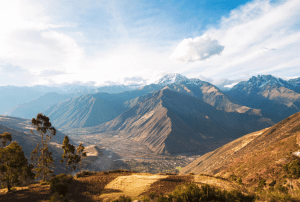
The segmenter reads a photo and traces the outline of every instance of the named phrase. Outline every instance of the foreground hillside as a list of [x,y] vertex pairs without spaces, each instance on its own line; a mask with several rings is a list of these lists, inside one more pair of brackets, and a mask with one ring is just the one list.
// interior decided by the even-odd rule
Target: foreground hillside
[[[120,171],[116,170],[107,172],[95,173],[86,172],[78,178],[76,178],[70,183],[66,197],[70,201],[112,201],[122,196],[130,197],[132,200],[137,199],[141,201],[157,201],[159,196],[166,196],[171,193],[180,185],[188,183],[198,184],[200,187],[207,184],[218,189],[226,190],[229,192],[237,189],[242,190],[245,196],[250,195],[243,186],[225,179],[217,178],[212,176],[200,175],[196,176],[190,175],[165,175],[159,174],[137,173],[125,171]],[[4,189],[0,190],[0,201],[12,201],[10,202],[19,201],[48,201],[51,196],[50,185],[41,185],[37,183],[34,183],[24,187],[16,187],[12,193],[5,193]]]
[[[276,180],[278,185],[284,186],[286,182],[292,179],[298,179],[298,174],[299,170],[295,171],[296,174],[288,169],[297,169],[300,164],[298,152],[299,151],[300,113],[296,113],[272,127],[253,133],[244,136],[232,142],[227,144],[212,152],[205,154],[181,170],[181,173],[187,173],[192,172],[196,174],[199,173],[204,173],[218,175],[225,177],[234,176],[242,178],[242,182],[251,186],[256,186],[258,182],[264,179],[268,184],[275,180]],[[298,180],[294,180],[291,184],[291,186],[298,187]]]

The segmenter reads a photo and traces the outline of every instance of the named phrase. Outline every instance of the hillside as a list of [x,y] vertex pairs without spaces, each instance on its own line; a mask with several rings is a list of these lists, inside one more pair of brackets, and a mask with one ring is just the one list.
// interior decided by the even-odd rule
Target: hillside
[[[217,178],[210,176],[171,175],[140,173],[131,172],[119,170],[114,170],[112,171],[96,173],[90,172],[83,172],[79,178],[75,178],[69,186],[66,198],[70,201],[112,201],[122,196],[130,197],[132,201],[136,200],[141,201],[158,201],[159,196],[167,196],[171,194],[181,185],[181,186],[187,183],[192,183],[201,185],[205,185],[205,184],[230,191],[237,190],[246,190],[243,186],[239,185],[235,182],[230,182],[229,180]],[[17,187],[15,192],[5,194],[5,190],[0,190],[0,200],[13,202],[18,201],[29,201],[33,202],[40,201],[48,201],[51,195],[49,185],[40,185],[36,183],[33,183],[24,187]],[[245,194],[241,192],[241,195]],[[207,196],[206,191],[205,194]]]
[[251,184],[256,183],[261,179],[265,179],[269,182],[276,179],[281,182],[284,181],[284,177],[285,173],[282,168],[283,165],[289,162],[294,158],[292,152],[297,152],[299,149],[299,145],[300,119],[300,113],[297,113],[269,128],[250,134],[244,136],[221,147],[212,152],[205,154],[181,170],[181,173],[187,173],[192,172],[196,174],[201,173],[219,175],[228,177],[233,174],[242,178],[244,183],[249,183]]
[[153,151],[157,153],[179,153],[191,151],[197,151],[206,152],[215,148],[215,145],[220,145],[222,141],[227,141],[248,132],[267,127],[272,125],[271,121],[259,115],[251,115],[234,112],[228,113],[217,109],[197,98],[170,90],[168,86],[152,94],[148,94],[139,102],[131,108],[113,120],[94,128],[93,131],[117,131],[129,138],[147,145]]

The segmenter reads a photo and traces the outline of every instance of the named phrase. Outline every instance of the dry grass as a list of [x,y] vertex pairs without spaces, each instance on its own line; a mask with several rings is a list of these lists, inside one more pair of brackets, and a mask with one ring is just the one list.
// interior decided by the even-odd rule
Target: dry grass
[[231,181],[228,180],[220,177],[211,176],[207,175],[199,174],[200,175],[196,175],[194,179],[194,182],[198,184],[206,184],[211,185],[215,187],[221,188],[221,189],[229,191],[238,190],[245,192],[247,192],[247,191],[243,186],[238,184],[238,183]]
[[26,201],[33,202],[37,201],[41,202],[45,202],[49,200],[50,194],[50,186],[48,185],[40,185],[39,183],[35,183],[29,185],[25,187],[21,187],[13,188],[13,191],[12,191],[8,193],[5,191],[8,189],[2,189],[0,193],[0,201],[6,202],[28,202]]

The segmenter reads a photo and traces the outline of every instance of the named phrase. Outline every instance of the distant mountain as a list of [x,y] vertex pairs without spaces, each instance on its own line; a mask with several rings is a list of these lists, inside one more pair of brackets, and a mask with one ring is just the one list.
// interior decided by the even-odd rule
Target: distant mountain
[[218,80],[211,82],[213,84],[221,90],[223,91],[227,91],[231,89],[233,86],[237,84],[241,81],[243,80],[241,79],[233,80],[225,79],[221,79],[219,80]]
[[54,125],[62,129],[97,126],[98,125],[105,122],[110,121],[136,104],[144,99],[144,95],[160,90],[167,86],[172,90],[199,98],[217,109],[228,112],[234,112],[258,115],[261,113],[260,110],[238,105],[233,103],[230,98],[216,87],[207,82],[204,82],[198,79],[189,79],[179,74],[169,74],[159,80],[154,84],[147,85],[135,90],[118,93],[115,94],[101,93],[80,96],[49,107],[49,108],[43,112],[53,120]]
[[30,87],[25,87],[7,86],[1,86],[0,89],[0,97],[1,95],[0,104],[0,114],[3,114],[8,110],[20,104],[28,102],[41,96],[45,94],[46,93],[42,92]]
[[283,165],[290,162],[295,159],[294,155],[299,156],[299,146],[300,118],[300,111],[275,125],[269,128],[246,135],[231,142],[213,151],[202,156],[181,170],[181,173],[191,173],[198,174],[200,173],[216,175],[220,175],[224,177],[228,177],[231,175],[235,175],[243,180],[243,183],[258,185],[257,184],[259,180],[264,179],[269,183],[276,179],[278,184],[283,182],[286,178],[286,174],[283,170]]
[[293,90],[298,93],[300,93],[300,76],[299,78],[291,79],[287,81],[292,85],[293,85]]
[[[45,108],[42,109],[43,101],[44,97],[40,97],[48,93],[53,93],[55,93],[52,98],[49,94],[45,96],[51,98],[49,104],[55,104],[63,100],[57,97],[63,97],[56,94],[62,94],[70,98],[71,98],[87,94],[94,94],[100,92],[114,93],[118,93],[131,90],[138,88],[138,86],[126,86],[122,85],[108,86],[99,87],[95,86],[90,86],[71,84],[66,85],[52,86],[48,86],[38,85],[29,87],[23,86],[0,86],[0,93],[1,97],[0,102],[0,114],[4,115],[8,115],[19,116],[27,118],[31,117],[31,114],[27,114],[25,111],[36,110],[30,106],[34,104],[40,106],[39,110],[45,110],[49,105]],[[56,97],[58,101],[54,103]]]
[[295,113],[300,111],[300,94],[294,91],[294,87],[291,83],[279,78],[276,78],[270,75],[265,75],[261,76],[255,77],[254,76],[247,81],[243,81],[234,86],[231,90],[227,91],[226,93],[239,103],[245,106],[262,110],[262,115],[273,120],[274,122],[278,122],[291,115]]
[[48,93],[38,98],[27,103],[22,104],[18,105],[15,107],[6,112],[6,115],[17,117],[28,118],[30,119],[36,117],[37,114],[43,111],[52,105],[53,105],[68,99],[74,97],[74,94],[60,94],[56,93],[52,92],[54,93]]
[[121,93],[121,92],[134,90],[138,88],[138,86],[132,86],[118,85],[115,85],[111,86],[106,86],[100,87],[96,89],[98,93],[99,92],[114,93]]
[[129,138],[147,145],[150,149],[157,153],[166,154],[180,153],[192,151],[199,151],[206,152],[210,150],[213,145],[225,140],[232,139],[237,136],[240,136],[249,132],[268,127],[273,123],[269,120],[264,118],[260,115],[255,114],[251,115],[242,113],[234,112],[229,113],[216,109],[212,106],[197,98],[192,96],[170,90],[168,86],[161,90],[146,95],[134,106],[113,120],[94,128],[95,131],[118,131]]

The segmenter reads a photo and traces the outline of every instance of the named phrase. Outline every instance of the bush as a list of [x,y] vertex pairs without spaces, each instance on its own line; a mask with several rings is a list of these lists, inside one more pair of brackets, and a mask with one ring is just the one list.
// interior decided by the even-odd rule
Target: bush
[[233,174],[229,176],[229,179],[232,181],[236,181],[237,180],[237,176]]
[[132,200],[130,197],[126,196],[122,195],[124,196],[121,196],[117,199],[113,200],[113,202],[131,202]]
[[63,196],[58,194],[59,193],[55,193],[51,195],[49,202],[64,202],[68,200],[65,200]]
[[172,197],[173,199],[172,195],[170,195],[167,197],[166,197],[162,195],[161,195],[157,198],[156,202],[172,202]]
[[150,199],[153,199],[156,195],[156,193],[154,192],[150,192],[148,195]]
[[73,176],[64,174],[60,174],[51,179],[50,184],[50,189],[52,193],[59,193],[57,194],[65,196],[68,191],[68,185],[72,182],[73,178]]
[[238,184],[243,185],[242,180],[240,177],[237,181]]
[[[195,201],[193,202],[202,201],[225,201],[223,202],[232,201],[254,201],[255,197],[255,196],[248,195],[244,195],[242,192],[238,191],[231,191],[229,192],[225,190],[222,190],[218,188],[212,187],[208,185],[204,185],[200,188],[195,184],[191,183],[189,184],[181,185],[177,187],[176,188],[173,193],[172,197],[178,201],[176,202],[182,202]],[[170,195],[169,198],[170,200]]]
[[261,179],[258,184],[258,185],[257,189],[260,190],[262,190],[266,185],[266,180],[265,179]]

